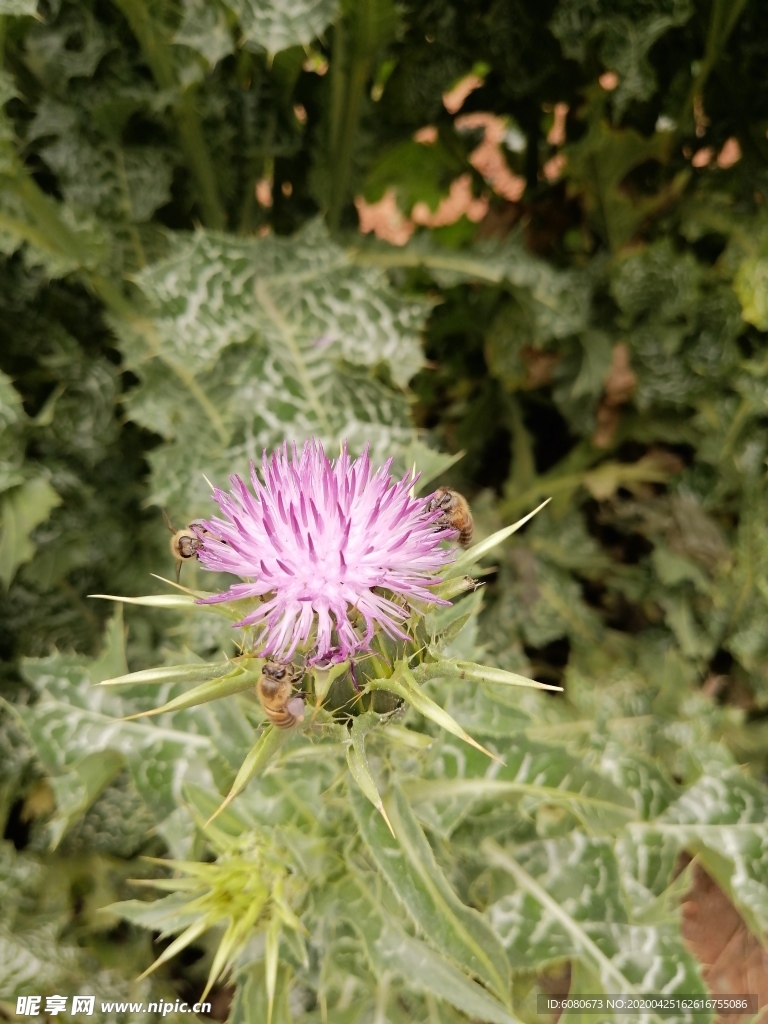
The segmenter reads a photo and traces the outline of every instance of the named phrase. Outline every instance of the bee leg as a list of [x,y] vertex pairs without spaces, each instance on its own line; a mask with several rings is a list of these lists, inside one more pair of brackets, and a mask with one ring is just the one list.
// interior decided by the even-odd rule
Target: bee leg
[[179,584],[180,582],[180,575],[182,564],[182,560],[176,560],[176,583]]
[[163,507],[161,510],[164,521],[166,526],[173,535],[176,532],[172,524],[166,511]]
[[293,717],[298,722],[303,721],[305,712],[305,702],[304,698],[301,694],[297,694],[286,703],[286,709]]

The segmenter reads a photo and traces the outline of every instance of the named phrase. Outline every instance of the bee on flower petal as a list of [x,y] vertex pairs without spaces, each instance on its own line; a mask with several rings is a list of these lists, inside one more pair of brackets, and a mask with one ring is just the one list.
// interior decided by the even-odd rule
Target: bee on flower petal
[[304,671],[292,663],[283,663],[275,661],[267,661],[262,668],[262,674],[257,685],[257,694],[267,717],[272,724],[281,729],[289,729],[304,718],[304,697],[296,692]]
[[173,527],[167,514],[163,509],[163,516],[167,527],[172,534],[169,544],[172,553],[176,561],[176,582],[179,583],[181,567],[183,562],[199,556],[199,552],[203,543],[197,533],[208,533],[204,528],[205,524],[202,520],[194,520],[186,527],[177,531]]
[[435,492],[427,506],[426,513],[433,513],[440,510],[440,515],[433,525],[439,530],[449,529],[458,531],[458,543],[463,547],[467,547],[472,540],[473,532],[473,520],[467,500],[458,492],[445,487],[440,487]]

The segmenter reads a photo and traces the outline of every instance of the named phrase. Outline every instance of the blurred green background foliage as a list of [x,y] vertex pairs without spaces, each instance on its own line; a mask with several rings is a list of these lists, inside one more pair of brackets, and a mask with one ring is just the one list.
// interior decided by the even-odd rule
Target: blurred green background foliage
[[[23,994],[92,991],[107,999],[198,998],[217,948],[216,930],[136,983],[179,925],[128,880],[170,876],[142,855],[211,861],[264,843],[297,874],[292,905],[304,926],[280,944],[274,1022],[536,1021],[536,992],[759,990],[768,998],[768,964],[754,951],[768,924],[768,670],[768,345],[768,7],[755,0],[490,0],[395,4],[390,0],[0,0],[3,70],[0,76],[0,650],[0,823],[0,1016]],[[137,723],[115,721],[148,706],[145,691],[100,692],[92,684],[126,671],[235,653],[229,624],[215,615],[127,606],[126,623],[92,593],[144,595],[173,571],[160,507],[179,525],[210,512],[207,478],[223,486],[265,447],[313,436],[419,469],[470,497],[479,539],[553,498],[530,526],[501,549],[447,651],[564,687],[559,697],[433,680],[428,691],[507,765],[501,768],[410,712],[412,730],[368,737],[368,751],[399,841],[344,779],[342,744],[293,746],[237,799],[217,834],[203,827],[252,743],[259,706],[233,698]],[[213,1016],[251,1024],[268,1019],[264,935],[257,928],[236,946],[230,980],[213,991]],[[737,965],[681,917],[680,898],[705,876],[716,883],[751,952]],[[199,569],[184,567],[189,586],[206,586]],[[152,1020],[125,1010],[103,1020]]]

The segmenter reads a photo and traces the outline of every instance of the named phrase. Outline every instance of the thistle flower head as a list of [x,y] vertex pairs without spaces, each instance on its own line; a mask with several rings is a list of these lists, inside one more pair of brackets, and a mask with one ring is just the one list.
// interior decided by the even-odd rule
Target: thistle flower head
[[285,852],[275,850],[257,834],[252,832],[226,845],[211,837],[213,848],[218,848],[219,856],[211,863],[166,860],[157,862],[175,870],[180,877],[160,881],[147,879],[136,883],[171,890],[171,894],[158,903],[167,905],[163,916],[169,923],[167,934],[181,932],[175,940],[141,976],[149,975],[168,958],[196,941],[203,931],[225,926],[201,999],[205,998],[217,979],[231,971],[233,964],[243,952],[255,931],[265,932],[267,941],[279,941],[280,933],[288,930],[303,931],[303,926],[295,911],[303,900],[306,890],[299,873],[288,870]]
[[352,462],[345,447],[337,460],[329,460],[319,442],[307,441],[301,453],[287,446],[262,459],[262,482],[251,464],[252,492],[238,476],[231,477],[232,492],[213,491],[223,517],[204,522],[199,560],[206,569],[236,574],[247,581],[233,585],[228,592],[205,598],[203,604],[258,597],[262,603],[236,625],[262,627],[257,643],[259,654],[287,661],[300,645],[311,661],[325,660],[340,661],[368,648],[377,628],[394,637],[407,638],[401,627],[410,612],[391,596],[445,604],[426,589],[440,581],[435,574],[451,554],[439,542],[456,534],[434,528],[439,512],[427,513],[428,498],[411,497],[414,480],[409,474],[395,483],[389,474],[392,459],[373,473],[367,450]]

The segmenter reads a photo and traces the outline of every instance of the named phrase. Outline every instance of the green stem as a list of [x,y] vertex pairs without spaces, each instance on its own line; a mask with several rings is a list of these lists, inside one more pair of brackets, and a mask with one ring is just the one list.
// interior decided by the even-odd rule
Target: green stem
[[428,270],[447,271],[464,275],[476,281],[499,284],[507,279],[509,271],[500,263],[494,264],[492,260],[482,260],[471,254],[430,252],[423,252],[393,247],[389,249],[368,249],[364,250],[352,248],[347,250],[348,259],[360,266],[386,269],[415,268],[422,267]]
[[608,214],[605,203],[604,192],[598,164],[599,158],[593,153],[587,156],[587,165],[591,172],[599,220],[602,226],[605,239],[608,248],[611,253],[615,253],[616,247],[615,242],[612,236],[612,219]]
[[721,450],[720,459],[723,460],[730,455],[737,439],[745,423],[753,411],[752,403],[748,399],[744,398],[732,419],[725,437]]
[[134,218],[134,212],[125,167],[122,149],[118,146],[114,149],[116,169],[122,195],[122,203],[134,252],[134,257],[137,269],[145,268],[146,264],[146,257]]
[[195,103],[196,90],[188,88],[182,96],[177,108],[179,119],[179,133],[182,147],[198,186],[200,202],[206,225],[212,229],[223,230],[226,220],[226,215],[219,199],[216,175],[205,140],[201,123]]
[[331,157],[337,153],[342,132],[345,114],[345,87],[346,43],[344,19],[340,18],[333,29],[333,49],[330,70],[330,89],[331,93],[329,137],[328,144]]
[[8,216],[0,211],[0,228],[23,242],[27,242],[45,251],[58,256],[67,255],[66,251],[53,244],[51,238],[42,230],[25,221],[21,221]]
[[505,406],[507,413],[505,418],[508,424],[512,438],[513,459],[512,476],[509,482],[509,493],[515,493],[525,490],[535,482],[536,476],[535,462],[531,437],[525,425],[520,404],[516,396],[512,395],[506,398]]
[[689,124],[689,117],[696,97],[702,94],[705,84],[740,17],[748,0],[713,0],[712,12],[708,28],[704,54],[697,74],[691,84],[679,121],[679,125]]
[[390,988],[390,972],[384,971],[379,978],[376,990],[373,1024],[387,1024],[388,1019],[387,1014],[387,1007],[389,1002]]
[[370,61],[366,59],[354,59],[349,72],[346,95],[346,113],[341,137],[338,146],[332,153],[332,161],[335,168],[329,213],[329,227],[334,231],[338,229],[344,205],[348,198],[355,144],[360,123],[365,85],[370,73]]
[[329,227],[333,232],[338,229],[343,209],[348,196],[355,145],[361,117],[365,86],[370,73],[371,61],[369,57],[357,55],[351,57],[347,67],[345,27],[341,18],[334,28],[334,46],[331,71],[331,119],[329,143],[330,161],[333,171],[330,189],[328,216]]
[[329,160],[332,171],[329,193],[328,224],[332,231],[338,229],[344,209],[352,191],[354,159],[367,85],[378,53],[395,38],[397,29],[397,12],[393,0],[355,0],[355,3],[342,4],[343,15],[335,25],[331,69],[331,110],[329,140]]
[[84,267],[88,264],[90,255],[78,235],[62,221],[58,211],[57,203],[43,192],[31,178],[20,167],[18,175],[6,186],[14,191],[29,215],[32,223],[19,225],[21,237],[40,245],[46,251],[59,256],[67,256],[79,265]]
[[462,271],[469,276],[496,283],[503,279],[503,273],[488,268],[484,269],[481,263],[471,258],[465,260],[459,255],[449,254],[425,253],[404,249],[392,249],[360,250],[353,248],[348,250],[348,257],[359,265],[387,269],[424,267],[428,269]]
[[113,0],[125,17],[140,46],[145,59],[158,85],[163,89],[173,90],[177,85],[177,78],[167,49],[156,30],[149,11],[142,0]]
[[144,0],[114,0],[115,4],[124,15],[140,46],[145,59],[159,87],[175,94],[179,97],[174,104],[178,122],[179,139],[190,170],[197,184],[200,205],[206,225],[215,229],[223,229],[226,218],[218,193],[216,176],[210,154],[207,147],[195,101],[195,91],[191,88],[183,89],[178,79],[169,46],[161,36]]

